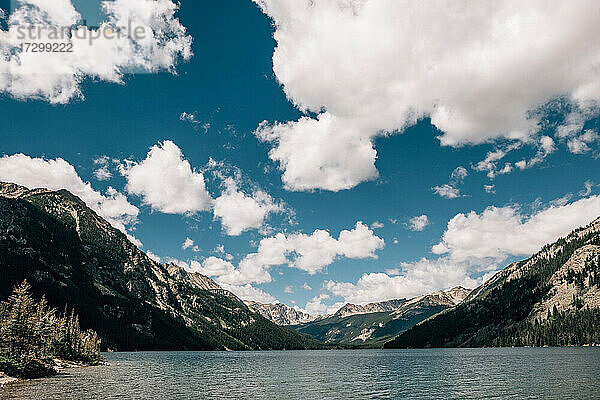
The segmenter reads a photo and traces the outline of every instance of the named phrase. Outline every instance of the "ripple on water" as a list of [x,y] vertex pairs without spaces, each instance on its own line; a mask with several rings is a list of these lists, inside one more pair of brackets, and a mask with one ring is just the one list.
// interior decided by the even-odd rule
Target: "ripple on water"
[[111,365],[67,370],[66,374],[46,379],[21,382],[11,385],[0,391],[0,399],[61,399],[70,400],[93,399],[165,399],[398,399],[442,398],[447,399],[520,399],[524,398],[557,399],[600,399],[600,348],[505,348],[501,349],[457,349],[244,352],[163,352],[113,353],[104,355]]

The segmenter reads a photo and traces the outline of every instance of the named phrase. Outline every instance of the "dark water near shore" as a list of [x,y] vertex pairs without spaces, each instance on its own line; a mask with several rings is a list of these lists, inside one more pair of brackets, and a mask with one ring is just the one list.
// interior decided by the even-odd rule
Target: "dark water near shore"
[[150,352],[105,354],[109,366],[70,369],[65,374],[55,377],[12,384],[0,391],[0,399],[165,399],[387,399],[521,399],[528,398],[551,399],[600,399],[600,348],[505,348],[497,349],[366,350],[340,351],[222,352]]

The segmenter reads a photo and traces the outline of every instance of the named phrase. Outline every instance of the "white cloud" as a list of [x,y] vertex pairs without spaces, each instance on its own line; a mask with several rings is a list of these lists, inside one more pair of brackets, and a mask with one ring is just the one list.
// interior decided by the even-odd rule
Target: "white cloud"
[[187,237],[186,238],[183,244],[182,245],[182,249],[185,250],[190,249],[190,248],[195,252],[199,252],[200,250],[198,246],[194,244],[194,242],[191,238]]
[[265,218],[271,213],[284,211],[281,205],[274,202],[270,195],[260,190],[256,190],[251,197],[238,190],[237,184],[233,178],[226,178],[224,182],[225,188],[220,197],[216,198],[213,203],[215,219],[220,219],[224,230],[229,236],[238,236],[243,232],[252,229],[262,228]]
[[212,256],[205,259],[201,264],[192,260],[191,267],[194,271],[210,277],[225,275],[232,273],[236,269],[231,262],[221,259],[217,257]]
[[460,190],[448,184],[444,184],[440,186],[434,186],[432,189],[435,193],[442,197],[449,199],[454,199],[460,197]]
[[225,245],[218,245],[213,249],[212,253],[224,258],[229,261],[233,260],[234,256],[233,255],[226,252],[224,246]]
[[376,152],[369,138],[364,136],[358,127],[347,123],[328,113],[323,113],[316,120],[305,116],[296,122],[268,124],[263,122],[256,130],[257,137],[262,141],[275,143],[269,154],[270,158],[278,162],[283,172],[282,180],[286,189],[293,191],[301,191],[317,189],[336,191],[352,188],[361,182],[377,178],[378,173],[375,167]]
[[230,291],[243,300],[252,301],[265,304],[274,304],[279,302],[275,297],[261,289],[253,286],[249,284],[243,285],[236,285],[220,284],[223,288]]
[[203,174],[192,169],[190,163],[184,159],[182,152],[172,141],[167,140],[152,147],[148,153],[146,159],[139,163],[129,162],[121,167],[121,172],[127,181],[126,189],[128,193],[140,196],[143,203],[151,206],[153,210],[171,214],[188,214],[209,209],[211,202],[210,194],[206,191],[204,178]]
[[[519,161],[515,163],[516,167],[522,170],[530,168],[543,162],[546,157],[554,152],[556,149],[554,140],[548,136],[542,136],[538,144],[538,150],[535,156],[528,161],[524,160]],[[505,167],[504,171],[499,171],[497,174],[507,173],[512,172],[513,169],[508,162],[507,165],[510,167]]]
[[[497,176],[509,173],[513,171],[512,163],[506,162],[503,167],[498,167],[498,161],[502,160],[508,153],[521,147],[519,141],[500,148],[497,148],[493,151],[487,152],[485,159],[479,162],[472,167],[474,170],[479,171],[487,172],[488,178],[493,179]],[[524,163],[523,170],[527,165],[526,161],[519,162]],[[541,154],[539,150],[537,154]],[[544,144],[544,141],[540,142]]]
[[579,136],[573,138],[568,141],[567,144],[570,151],[575,154],[581,154],[589,152],[592,149],[588,146],[593,143],[600,141],[600,135],[596,132],[592,130],[587,130]]
[[158,263],[161,263],[161,257],[160,257],[149,250],[147,252],[146,250],[146,255],[152,260]]
[[180,115],[180,120],[189,122],[193,124],[198,124],[199,122],[196,117],[195,113],[190,113],[183,111]]
[[595,39],[600,33],[597,15],[599,5],[593,0],[571,2],[539,0],[524,2],[513,0],[472,2],[465,0],[440,3],[436,1],[363,0],[359,1],[337,0],[310,1],[254,0],[274,22],[276,46],[273,56],[273,70],[287,97],[302,111],[316,113],[314,118],[308,114],[296,121],[261,125],[257,131],[258,138],[274,144],[269,156],[283,169],[283,182],[289,190],[343,190],[377,177],[373,137],[399,131],[426,115],[441,132],[441,144],[453,146],[482,143],[504,138],[528,142],[539,134],[539,115],[531,112],[550,100],[563,96],[581,109],[586,106],[597,116],[600,97],[600,81],[598,77],[600,44]]
[[104,181],[108,180],[112,177],[112,173],[109,170],[107,166],[104,166],[97,169],[93,172],[95,178],[100,181]]
[[464,180],[468,175],[468,171],[464,167],[460,166],[453,171],[450,178],[451,178],[451,182],[462,183]]
[[302,286],[303,289],[309,291],[313,290],[312,289],[312,287],[308,285],[309,284],[305,282]]
[[193,127],[195,130],[199,126],[203,129],[206,134],[212,125],[208,122],[203,123],[197,119],[197,116],[195,112],[191,112],[189,113],[184,111],[180,115],[179,120],[189,122]]
[[450,220],[440,243],[433,247],[432,251],[437,254],[448,254],[454,261],[463,261],[473,257],[480,259],[487,258],[502,260],[511,255],[529,255],[539,250],[542,246],[570,233],[573,229],[587,224],[600,215],[600,196],[591,196],[568,204],[563,200],[550,205],[546,208],[528,216],[521,214],[519,209],[515,206],[497,207],[489,207],[479,214],[473,211],[467,214],[458,214]]
[[[191,48],[192,39],[175,16],[178,5],[170,0],[118,0],[102,2],[102,11],[107,15],[107,20],[99,24],[99,29],[92,30],[82,25],[70,31],[68,27],[77,26],[82,17],[74,8],[70,0],[25,0],[9,15],[7,31],[0,30],[0,92],[5,92],[19,99],[39,99],[53,103],[66,103],[75,98],[83,98],[81,83],[87,79],[118,83],[123,83],[123,75],[130,71],[148,72],[153,73],[163,70],[173,72],[179,58],[189,59],[192,55]],[[73,51],[69,53],[51,52],[24,52],[19,49],[22,42],[47,43],[71,43]],[[22,28],[33,24],[40,28],[41,35],[35,37],[19,38]],[[61,39],[51,36],[66,26],[71,38],[66,35]],[[118,27],[133,27],[132,31],[117,37]],[[96,37],[90,46],[90,37]]]
[[[6,155],[0,158],[0,180],[17,184],[30,188],[46,188],[52,190],[65,189],[77,196],[89,207],[121,231],[126,233],[126,226],[130,226],[136,223],[139,210],[134,205],[130,204],[125,196],[110,186],[105,195],[93,189],[89,182],[85,182],[81,179],[72,165],[60,158],[48,160],[41,158],[32,158],[23,154],[16,154],[10,156]],[[136,239],[130,236],[137,245],[141,244]]]
[[216,282],[234,285],[240,285],[250,283],[266,283],[272,280],[269,270],[272,266],[285,265],[305,271],[312,275],[322,271],[339,257],[355,259],[377,258],[375,251],[384,247],[384,240],[378,237],[365,225],[358,221],[354,229],[341,231],[338,239],[333,238],[328,231],[318,229],[309,235],[301,233],[287,234],[279,233],[272,237],[262,239],[258,246],[257,252],[246,255],[234,270],[230,268],[231,263],[225,264],[228,268],[218,273],[205,274],[215,277]]
[[464,262],[455,262],[446,257],[443,257],[432,261],[424,258],[414,263],[403,263],[400,269],[393,269],[383,273],[364,273],[356,283],[327,281],[323,288],[336,296],[343,297],[345,302],[359,304],[394,299],[409,298],[460,285],[466,287],[474,288],[481,283],[481,279],[474,279],[470,276],[476,272],[495,270],[495,265],[474,266]]
[[284,288],[284,292],[288,294],[293,294],[294,292],[293,288],[291,287],[293,286],[287,286]]
[[584,182],[584,185],[585,189],[579,192],[579,195],[585,197],[585,196],[589,196],[591,193],[595,185],[592,181],[588,180],[589,181]]
[[489,184],[491,185],[484,185],[484,189],[486,193],[493,194],[495,193],[495,185],[493,184]]
[[372,223],[370,227],[372,228],[370,229],[379,229],[384,227],[384,224],[378,221],[376,221]]
[[449,199],[453,199],[461,197],[459,186],[463,184],[464,180],[468,175],[468,171],[464,167],[460,166],[453,170],[450,176],[450,181],[448,184],[444,184],[440,186],[436,186],[432,187],[433,191],[440,196]]
[[409,221],[408,228],[413,231],[423,231],[430,223],[429,219],[427,215],[419,215],[421,216],[416,216],[410,219]]
[[313,298],[306,303],[305,310],[308,314],[313,315],[329,315],[334,313],[341,308],[345,304],[342,302],[338,302],[331,305],[327,305],[323,303],[323,300],[327,300],[331,297],[327,294],[323,293]]

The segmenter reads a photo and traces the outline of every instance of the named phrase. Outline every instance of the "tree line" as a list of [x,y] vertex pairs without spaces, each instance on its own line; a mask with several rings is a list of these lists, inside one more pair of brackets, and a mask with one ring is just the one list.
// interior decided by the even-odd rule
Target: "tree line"
[[31,285],[24,281],[16,286],[7,300],[0,302],[0,370],[12,376],[28,378],[50,375],[56,372],[53,359],[57,358],[70,361],[77,361],[92,364],[100,362],[100,341],[96,332],[90,330],[84,331],[80,329],[78,317],[73,311],[69,312],[66,308],[63,313],[59,313],[56,309],[50,308],[44,296],[37,302],[31,294]]

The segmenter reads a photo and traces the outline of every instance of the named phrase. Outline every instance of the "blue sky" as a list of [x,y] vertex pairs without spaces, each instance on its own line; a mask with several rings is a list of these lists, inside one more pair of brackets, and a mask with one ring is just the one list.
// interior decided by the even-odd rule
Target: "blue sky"
[[[46,162],[60,158],[73,166],[80,179],[104,196],[110,186],[126,196],[128,202],[139,209],[135,223],[125,224],[129,232],[162,261],[174,259],[207,274],[206,258],[215,257],[237,269],[247,254],[256,253],[261,239],[285,235],[286,262],[259,267],[271,279],[222,280],[243,297],[294,304],[313,312],[326,312],[337,303],[348,301],[364,302],[418,294],[459,284],[474,285],[512,260],[527,256],[541,245],[600,215],[597,138],[598,114],[594,105],[575,116],[575,101],[562,85],[531,100],[536,107],[561,97],[572,109],[553,105],[535,122],[542,127],[523,134],[508,133],[502,122],[460,137],[460,123],[451,125],[425,108],[423,98],[402,94],[416,111],[416,118],[376,124],[402,113],[373,113],[358,120],[342,115],[357,105],[343,101],[357,77],[351,75],[330,85],[308,79],[306,86],[288,77],[336,73],[337,59],[322,58],[323,70],[303,71],[301,59],[286,60],[287,54],[308,40],[325,46],[336,41],[310,34],[313,26],[286,28],[288,11],[298,13],[301,26],[306,10],[285,10],[272,0],[262,9],[250,0],[211,2],[182,0],[176,15],[192,41],[193,56],[186,60],[181,53],[171,54],[168,67],[149,73],[124,74],[121,85],[82,71],[81,94],[57,103],[41,91],[17,95],[14,88],[0,85],[1,152],[0,177],[31,186],[30,175],[13,172],[11,155],[20,154]],[[315,122],[324,109],[371,132],[358,137],[375,148],[377,176],[350,175],[348,189],[330,190],[320,181],[311,188],[284,185],[282,160],[268,156],[275,142],[258,140],[256,132],[263,120],[273,128],[275,122],[299,121],[303,116]],[[132,189],[136,174],[124,172],[133,165],[143,166],[151,147],[166,152],[165,140],[179,148],[194,173],[202,173],[210,199],[192,209],[169,213],[148,201],[149,191],[161,189],[159,169],[153,184],[138,181],[138,191]],[[268,213],[259,226],[231,236],[212,210],[212,201],[224,193],[228,176],[235,187],[231,190],[256,200],[258,192],[269,196],[265,204],[279,209]],[[303,268],[293,264],[299,250],[296,234],[312,235],[316,229],[326,230],[335,241],[342,230],[356,230],[358,220],[366,225],[359,243],[349,243],[350,250],[306,246],[304,256],[323,257]],[[106,19],[93,1],[72,1],[75,8],[90,26]],[[500,148],[506,154],[493,162],[496,173],[509,163],[512,171],[494,176],[478,164]],[[341,157],[353,167],[354,148],[331,145],[333,158]],[[364,101],[356,111],[373,106],[383,110],[388,93],[373,102]],[[434,188],[445,184],[458,191],[451,199],[437,194]],[[578,121],[577,132],[559,136],[569,117]],[[410,218],[427,215],[427,222],[417,230],[410,228]],[[277,45],[288,52],[274,61],[281,76],[274,72],[273,50]],[[93,173],[104,165],[112,177],[100,181]],[[543,155],[529,167],[520,168],[514,163],[533,159],[538,153]],[[325,6],[311,11],[327,19],[332,11]],[[488,107],[499,115],[506,112],[497,100]],[[446,251],[431,251],[445,236]],[[448,224],[457,214],[465,214],[462,223]],[[297,124],[289,133],[306,137]],[[56,173],[49,172],[48,185],[56,184]],[[366,73],[365,82],[387,75],[384,71],[374,78]],[[186,249],[181,248],[187,237],[195,242]],[[321,95],[319,104],[312,93],[332,91]],[[552,138],[545,151],[542,137]],[[308,36],[293,38],[302,28]],[[476,90],[477,79],[464,90]],[[220,246],[233,257],[214,251]],[[259,296],[245,285],[264,291]],[[581,73],[593,83],[599,78]],[[495,97],[481,94],[483,103]],[[282,35],[277,41],[272,37],[278,29]],[[403,63],[390,54],[390,63]],[[472,258],[463,255],[470,251],[478,253]],[[512,95],[508,93],[502,101],[511,102]],[[358,93],[356,102],[366,100]],[[97,161],[106,156],[106,164]]]

